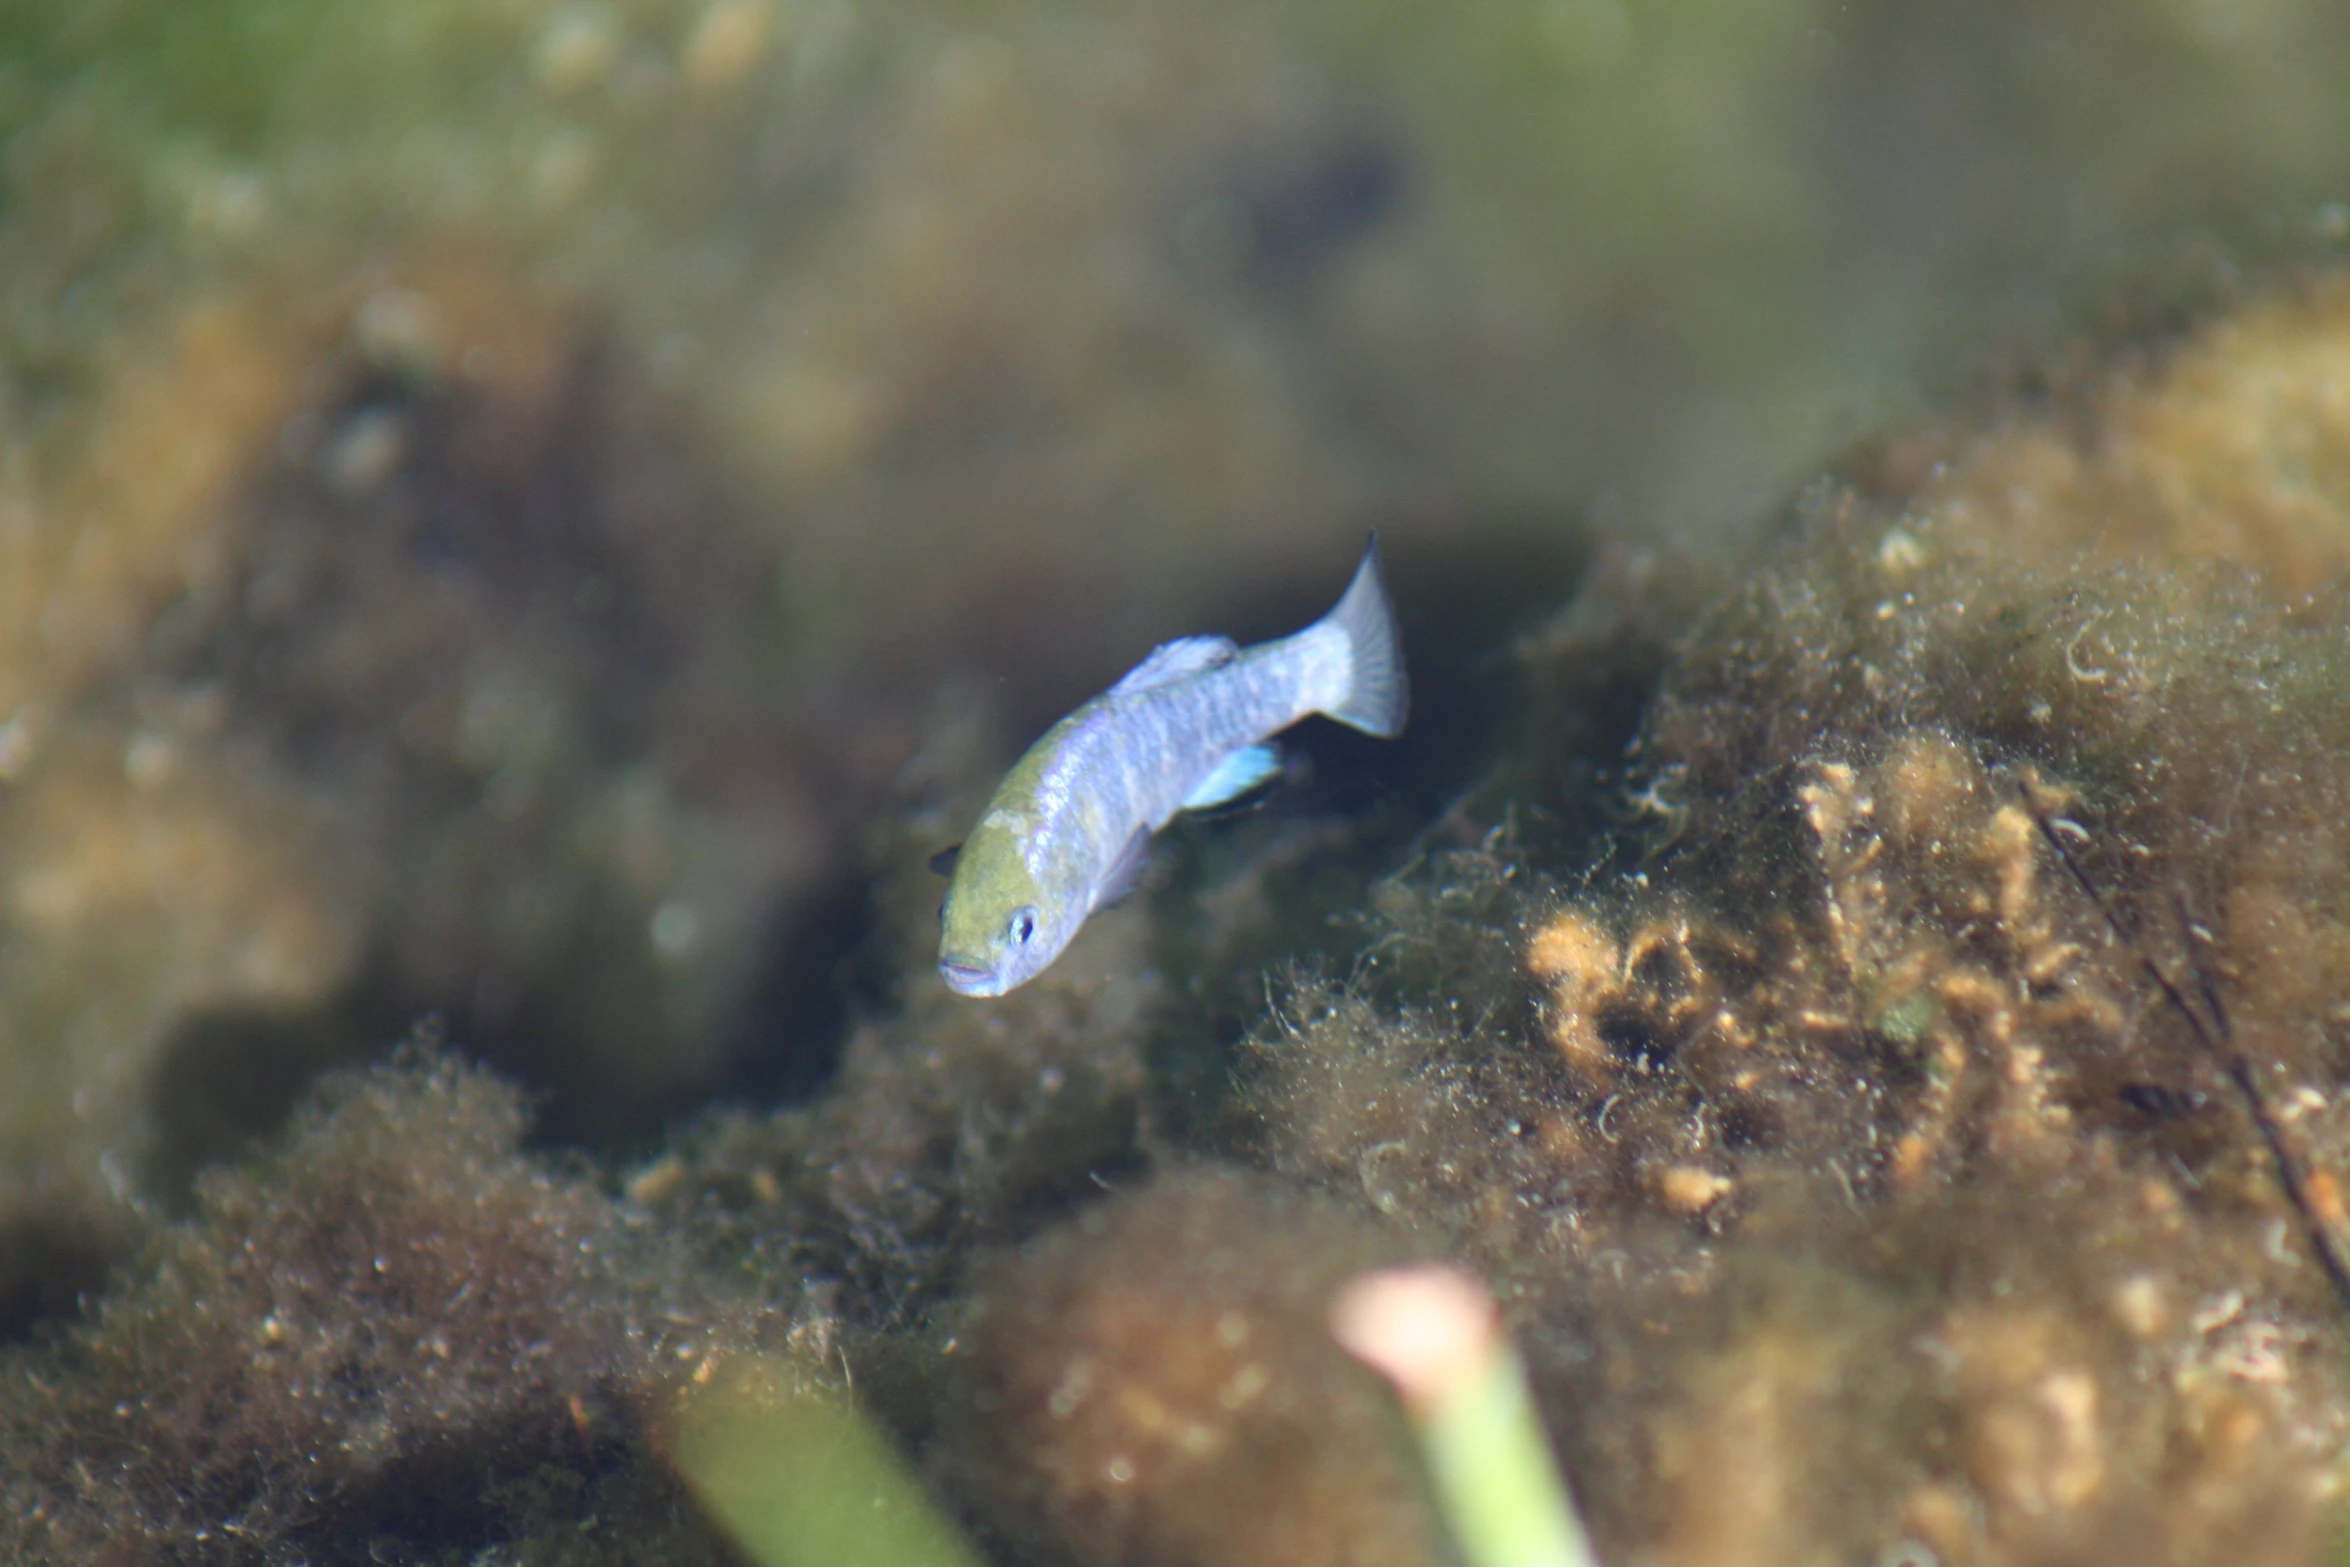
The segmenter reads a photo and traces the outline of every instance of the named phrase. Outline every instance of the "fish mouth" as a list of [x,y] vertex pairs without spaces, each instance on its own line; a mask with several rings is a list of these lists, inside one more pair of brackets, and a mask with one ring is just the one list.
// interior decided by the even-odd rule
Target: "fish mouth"
[[984,967],[942,959],[939,965],[941,975],[951,989],[966,995],[987,996],[1002,994],[1002,987],[993,971]]

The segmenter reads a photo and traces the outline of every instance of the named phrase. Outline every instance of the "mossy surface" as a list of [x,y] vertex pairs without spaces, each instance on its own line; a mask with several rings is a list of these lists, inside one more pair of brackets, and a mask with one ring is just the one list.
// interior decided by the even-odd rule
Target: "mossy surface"
[[[1344,1191],[1474,1259],[1500,1282],[1547,1377],[1605,1544],[1690,1560],[1793,1560],[1926,1549],[1938,1560],[2033,1560],[2159,1549],[2185,1559],[2310,1560],[2340,1476],[2343,1312],[2304,1230],[2312,1220],[2339,1246],[2343,809],[2339,565],[2325,564],[2342,531],[2318,467],[2267,460],[2271,442],[2322,453],[2333,426],[2295,414],[2339,364],[2338,283],[2322,279],[2081,390],[2069,423],[2022,420],[1967,444],[1916,493],[1831,479],[1801,498],[1774,553],[1678,649],[1640,740],[1653,857],[1635,876],[1554,899],[1504,890],[1527,869],[1462,857],[1396,911],[1399,937],[1453,943],[1448,988],[1302,987],[1263,1038],[1248,1135],[1280,1167]],[[2296,1212],[2221,1057],[2237,1049],[2315,1195]],[[2233,376],[2262,380],[2260,440],[2179,414]],[[1473,979],[1445,902],[1522,956],[1523,976]],[[2140,479],[2138,431],[2168,427]]]
[[720,1547],[646,1457],[645,1434],[678,1361],[748,1342],[755,1314],[717,1296],[679,1293],[672,1239],[623,1213],[589,1184],[529,1163],[516,1152],[525,1117],[512,1089],[420,1050],[373,1074],[332,1079],[296,1121],[280,1153],[201,1182],[194,1216],[151,1240],[97,1310],[47,1347],[10,1349],[0,1373],[0,1425],[12,1456],[0,1529],[11,1562],[440,1560],[460,1542],[510,1542],[581,1523],[625,1496],[631,1517],[668,1517],[667,1559],[720,1560]]

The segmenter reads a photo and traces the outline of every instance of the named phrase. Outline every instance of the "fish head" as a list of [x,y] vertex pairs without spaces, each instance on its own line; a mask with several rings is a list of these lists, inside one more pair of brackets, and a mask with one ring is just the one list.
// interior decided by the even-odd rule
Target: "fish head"
[[984,997],[1001,995],[1041,973],[1065,944],[1069,933],[1058,930],[1050,917],[1051,905],[1028,865],[1018,833],[991,813],[961,848],[941,916],[940,972],[946,983],[961,994]]

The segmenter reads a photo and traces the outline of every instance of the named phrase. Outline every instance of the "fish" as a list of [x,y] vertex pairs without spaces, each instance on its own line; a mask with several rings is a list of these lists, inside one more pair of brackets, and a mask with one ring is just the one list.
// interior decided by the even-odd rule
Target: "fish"
[[1091,915],[1129,894],[1146,868],[1151,837],[1180,812],[1218,806],[1265,785],[1281,768],[1271,737],[1315,713],[1381,738],[1402,733],[1410,699],[1400,640],[1374,534],[1345,593],[1326,616],[1291,636],[1242,648],[1224,635],[1191,636],[1161,644],[1108,690],[1080,706],[1045,733],[1008,772],[964,843],[933,860],[951,879],[941,914],[940,974],[952,990],[973,997],[999,997],[1036,977],[1058,957]]

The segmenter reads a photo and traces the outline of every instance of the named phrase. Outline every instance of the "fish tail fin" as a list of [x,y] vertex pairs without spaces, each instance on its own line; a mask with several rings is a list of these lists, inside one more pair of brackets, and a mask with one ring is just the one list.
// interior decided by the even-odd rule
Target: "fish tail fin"
[[1344,637],[1349,652],[1347,687],[1319,710],[1335,720],[1376,736],[1391,737],[1403,731],[1408,709],[1408,684],[1394,611],[1381,573],[1377,539],[1373,534],[1348,590],[1321,624]]

